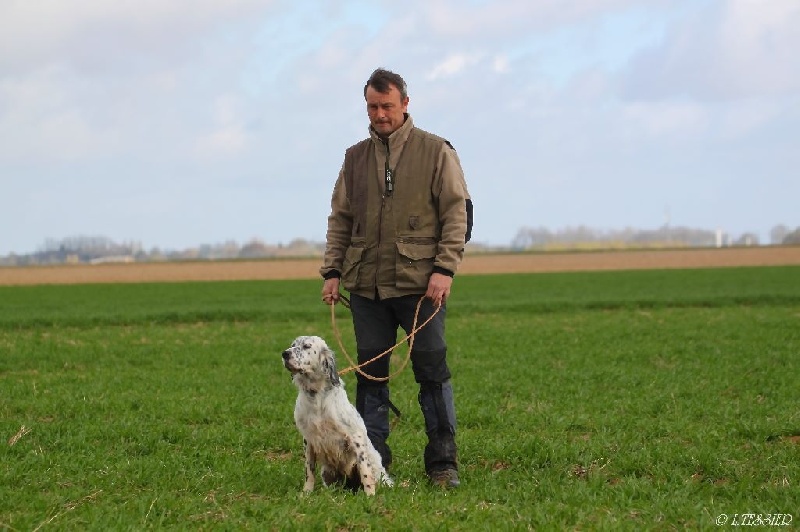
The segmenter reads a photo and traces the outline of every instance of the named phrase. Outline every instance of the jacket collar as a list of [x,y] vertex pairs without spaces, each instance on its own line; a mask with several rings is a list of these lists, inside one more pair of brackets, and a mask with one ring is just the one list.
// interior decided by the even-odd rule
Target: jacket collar
[[[412,118],[410,114],[406,113],[405,116],[405,121],[402,126],[390,135],[388,139],[389,149],[393,152],[405,143],[414,127]],[[369,129],[370,135],[374,143],[383,145],[383,141],[371,125],[370,124]]]

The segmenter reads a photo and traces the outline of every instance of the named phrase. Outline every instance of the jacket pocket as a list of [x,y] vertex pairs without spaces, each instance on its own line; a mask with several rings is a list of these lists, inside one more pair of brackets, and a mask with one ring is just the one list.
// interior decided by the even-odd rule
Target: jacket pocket
[[349,246],[346,251],[343,263],[341,280],[342,284],[346,290],[351,291],[358,289],[361,285],[360,280],[361,267],[363,263],[363,256],[366,248],[364,243],[354,243],[354,245]]
[[427,287],[430,276],[433,270],[434,262],[437,252],[438,246],[435,241],[427,242],[415,242],[397,241],[396,286],[401,289],[420,289],[424,291]]

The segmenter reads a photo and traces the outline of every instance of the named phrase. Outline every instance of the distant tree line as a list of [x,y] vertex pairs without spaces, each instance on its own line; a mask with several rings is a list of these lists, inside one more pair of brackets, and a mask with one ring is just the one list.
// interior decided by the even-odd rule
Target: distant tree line
[[[98,236],[79,236],[60,239],[48,239],[37,252],[22,255],[11,254],[0,258],[0,266],[19,266],[76,263],[179,261],[184,260],[225,260],[294,257],[322,257],[325,243],[296,239],[287,244],[267,244],[255,238],[242,245],[232,240],[217,244],[206,244],[177,251],[162,250],[156,247],[146,250],[139,241],[116,243],[109,238]],[[720,231],[666,226],[651,230],[633,229],[603,231],[583,226],[553,230],[543,227],[534,228],[524,227],[519,230],[509,246],[488,246],[475,241],[469,244],[470,250],[477,252],[505,251],[562,250],[675,247],[760,246],[758,235],[751,233],[745,233],[734,238]],[[800,227],[793,230],[785,225],[777,225],[770,232],[771,245],[800,245]]]
[[[757,246],[761,244],[757,234],[748,232],[734,237],[726,232],[666,225],[656,229],[643,229],[627,228],[620,230],[599,230],[585,226],[567,227],[553,231],[545,227],[522,227],[511,242],[511,248],[515,250],[542,250],[599,248],[610,249],[614,248],[659,247],[710,247],[733,246]],[[793,231],[786,226],[780,225],[773,228],[770,233],[771,244],[776,245],[800,243],[800,226]]]
[[127,242],[117,243],[106,237],[90,236],[77,236],[60,240],[48,239],[40,249],[33,253],[22,255],[13,254],[0,258],[0,266],[17,266],[78,263],[135,262],[177,261],[186,260],[225,260],[267,258],[309,256],[321,256],[324,250],[324,243],[314,243],[298,238],[285,245],[281,244],[273,245],[254,239],[242,245],[230,240],[220,244],[207,244],[181,250],[163,250],[157,247],[145,250],[140,242]]
[[770,239],[772,244],[795,245],[800,245],[800,226],[793,230],[789,227],[781,224],[773,227],[770,232]]
[[133,260],[141,254],[141,244],[137,242],[129,242],[117,243],[107,237],[97,236],[77,236],[60,239],[47,239],[42,247],[35,253],[21,257],[29,258],[43,264],[54,263],[83,263],[118,257],[129,257]]

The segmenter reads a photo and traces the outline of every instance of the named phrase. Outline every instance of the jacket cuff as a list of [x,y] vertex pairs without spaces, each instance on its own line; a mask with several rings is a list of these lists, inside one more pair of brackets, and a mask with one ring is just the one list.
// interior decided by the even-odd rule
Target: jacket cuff
[[323,277],[326,280],[334,278],[341,278],[341,273],[337,270],[333,269],[324,274]]
[[434,266],[433,271],[433,273],[437,273],[445,275],[450,277],[454,277],[454,272],[448,269],[438,266]]

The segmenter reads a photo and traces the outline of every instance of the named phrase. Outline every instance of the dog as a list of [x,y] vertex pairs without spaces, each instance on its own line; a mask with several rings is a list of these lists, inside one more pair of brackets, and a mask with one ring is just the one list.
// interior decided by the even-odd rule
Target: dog
[[364,422],[355,408],[349,401],[337,371],[334,354],[322,338],[315,336],[300,336],[282,353],[283,365],[292,375],[292,379],[299,391],[294,412],[295,423],[303,438],[305,459],[305,482],[303,492],[308,493],[314,490],[316,466],[320,466],[324,485],[339,484],[356,491],[362,487],[367,496],[374,496],[378,483],[392,487],[393,482],[382,465],[381,457],[369,440]]

